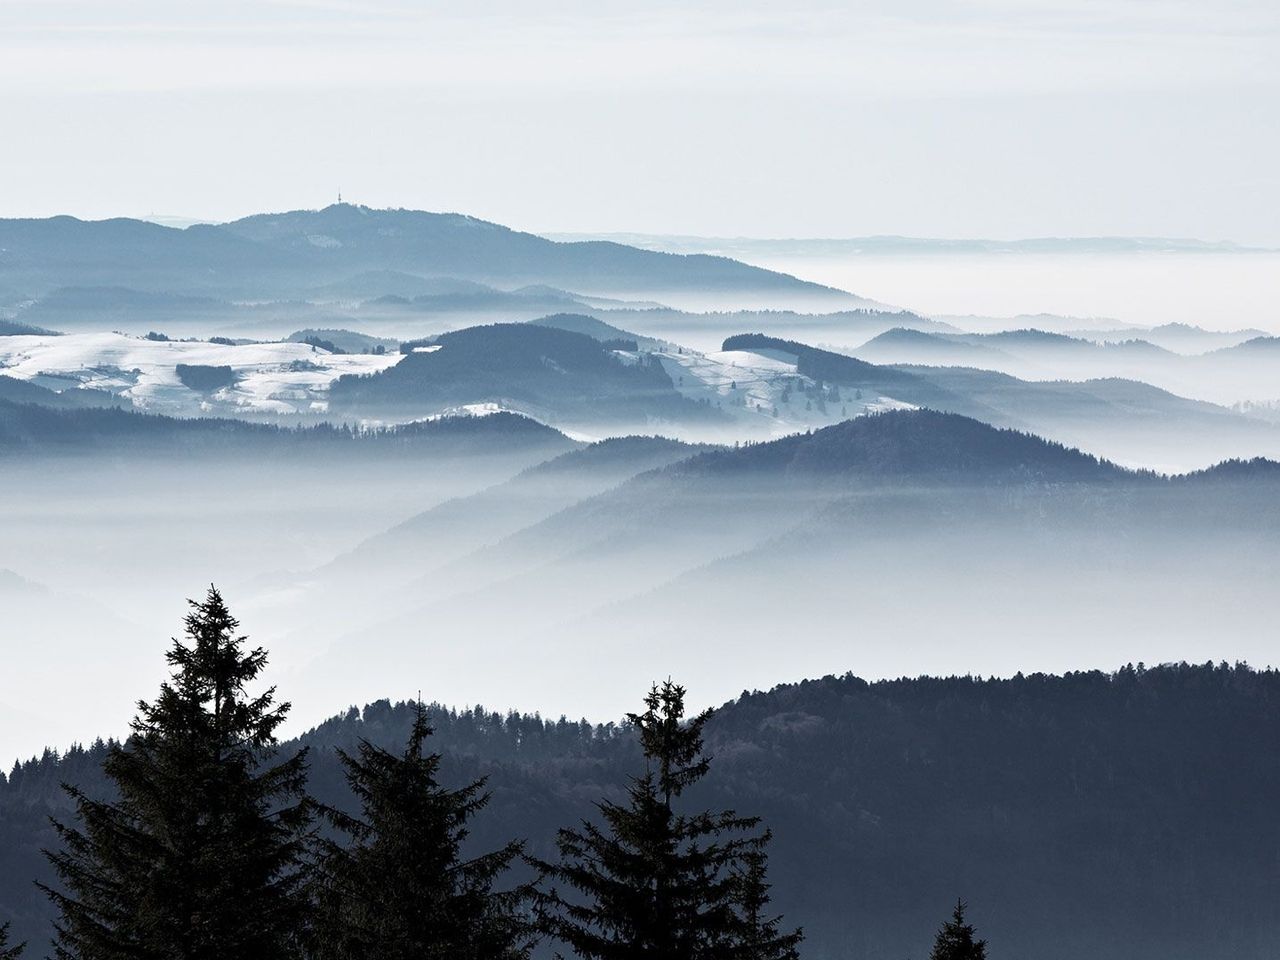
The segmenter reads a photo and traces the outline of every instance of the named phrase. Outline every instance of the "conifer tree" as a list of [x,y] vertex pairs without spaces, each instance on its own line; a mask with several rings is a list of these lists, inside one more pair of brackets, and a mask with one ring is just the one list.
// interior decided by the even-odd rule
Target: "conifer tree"
[[508,960],[527,956],[533,943],[532,927],[523,913],[532,891],[528,884],[500,892],[493,889],[496,878],[522,853],[523,844],[515,841],[496,851],[465,860],[460,855],[469,820],[488,803],[484,779],[452,791],[438,784],[439,754],[424,754],[424,745],[432,730],[419,703],[406,750],[400,756],[362,741],[355,757],[339,750],[349,784],[362,808],[358,818],[327,808],[324,813],[350,842],[325,844],[315,954],[319,960]]
[[966,903],[958,900],[951,919],[944,924],[937,933],[934,946],[930,955],[930,960],[986,960],[986,940],[975,940],[975,928],[965,920]]
[[743,927],[741,949],[732,955],[740,960],[799,960],[798,948],[803,936],[799,930],[786,932],[781,929],[781,917],[767,913],[770,885],[767,881],[767,854],[764,848],[771,838],[771,832],[766,830],[759,845],[746,851],[737,870],[739,881],[738,903]]
[[703,752],[703,730],[712,712],[684,720],[684,689],[668,681],[648,692],[643,713],[627,715],[637,730],[648,769],[632,780],[625,805],[604,800],[597,805],[603,825],[584,821],[578,829],[561,829],[558,839],[559,861],[539,864],[546,876],[558,885],[541,898],[544,931],[571,948],[582,960],[790,960],[800,934],[779,934],[778,921],[761,919],[767,897],[762,853],[769,835],[757,832],[758,818],[740,817],[731,811],[684,813],[674,807],[685,790],[707,774],[710,762]]
[[22,954],[25,948],[25,943],[19,943],[11,947],[8,944],[10,923],[0,924],[0,960],[17,960]]
[[275,732],[287,713],[288,704],[276,704],[274,687],[254,696],[247,689],[267,665],[263,649],[244,650],[245,641],[218,591],[211,587],[203,603],[192,601],[183,640],[175,639],[167,655],[172,674],[153,703],[140,702],[128,741],[110,750],[103,767],[118,795],[111,801],[93,799],[73,788],[65,787],[76,805],[77,825],[55,823],[63,848],[47,854],[61,882],[61,889],[44,888],[61,914],[57,927],[56,956],[62,960],[113,960],[126,957],[165,960],[256,960],[294,957],[305,914],[301,862],[307,848],[310,812],[302,793],[306,772],[305,751],[275,764]]

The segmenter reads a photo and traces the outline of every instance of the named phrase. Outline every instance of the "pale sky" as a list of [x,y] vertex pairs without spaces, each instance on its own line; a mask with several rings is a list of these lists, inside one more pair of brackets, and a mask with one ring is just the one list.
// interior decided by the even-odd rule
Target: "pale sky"
[[535,231],[626,231],[735,236],[853,236],[882,233],[956,237],[1141,234],[1280,244],[1280,4],[1273,0],[936,0],[655,2],[496,0],[473,2],[0,0],[0,216],[160,214],[225,219],[253,212],[325,205],[338,192],[360,204],[460,211]]

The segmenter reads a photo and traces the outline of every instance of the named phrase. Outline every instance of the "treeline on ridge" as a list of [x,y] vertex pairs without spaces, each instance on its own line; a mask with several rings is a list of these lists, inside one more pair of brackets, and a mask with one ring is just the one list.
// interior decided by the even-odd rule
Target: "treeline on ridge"
[[[713,774],[689,786],[685,796],[692,810],[741,810],[761,815],[775,835],[768,868],[776,911],[805,929],[804,957],[923,956],[937,915],[959,892],[974,899],[1005,954],[1063,960],[1081,955],[1104,958],[1266,957],[1280,934],[1271,899],[1280,829],[1273,812],[1280,789],[1280,757],[1261,746],[1280,741],[1280,673],[1224,665],[1139,667],[1118,671],[986,680],[924,678],[868,684],[851,676],[830,677],[743,696],[719,709],[702,729]],[[558,829],[596,816],[595,801],[628,804],[630,778],[645,765],[636,723],[603,725],[431,707],[441,789],[457,792],[484,778],[491,798],[459,849],[465,859],[505,849],[513,837],[525,838],[530,859],[554,863]],[[23,939],[41,935],[50,910],[28,881],[53,882],[39,849],[56,847],[46,816],[70,823],[73,813],[58,785],[69,781],[90,798],[112,796],[101,766],[114,747],[99,744],[20,764],[0,788],[0,901]],[[279,750],[280,757],[310,747],[307,789],[318,804],[358,816],[336,748],[359,757],[362,740],[401,758],[419,719],[417,705],[380,703],[336,717]],[[508,891],[534,878],[533,869],[513,859]]]

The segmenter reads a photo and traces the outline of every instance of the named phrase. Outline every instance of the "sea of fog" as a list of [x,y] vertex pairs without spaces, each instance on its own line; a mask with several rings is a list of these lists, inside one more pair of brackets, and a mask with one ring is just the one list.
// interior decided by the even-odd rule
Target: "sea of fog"
[[911,255],[873,254],[838,257],[755,254],[744,258],[758,265],[843,289],[859,295],[929,315],[972,314],[996,318],[1042,312],[1085,318],[1105,317],[1143,326],[1179,322],[1215,329],[1254,327],[1280,334],[1280,253],[1150,253],[1103,254],[933,253]]

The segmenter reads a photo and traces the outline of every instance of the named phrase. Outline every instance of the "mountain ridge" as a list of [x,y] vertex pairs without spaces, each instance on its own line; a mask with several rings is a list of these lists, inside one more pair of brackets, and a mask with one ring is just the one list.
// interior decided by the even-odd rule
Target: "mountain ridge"
[[[959,895],[970,901],[987,935],[1010,955],[1055,960],[1201,960],[1208,955],[1263,960],[1280,932],[1269,895],[1270,853],[1280,838],[1270,799],[1280,787],[1280,761],[1249,745],[1280,735],[1280,673],[1243,666],[1174,664],[984,678],[960,674],[866,681],[849,671],[748,690],[718,707],[706,729],[712,772],[689,799],[697,806],[727,806],[764,817],[774,831],[770,873],[778,909],[805,928],[813,956],[922,956],[927,950],[939,912]],[[456,709],[432,703],[433,747],[446,755],[441,772],[450,785],[486,775],[494,795],[473,839],[484,850],[513,836],[526,838],[535,856],[550,851],[556,828],[592,815],[593,800],[621,797],[641,760],[630,726],[475,707]],[[17,921],[19,939],[45,935],[50,911],[29,878],[46,875],[39,849],[51,841],[47,815],[65,810],[58,783],[68,781],[96,795],[106,787],[98,770],[108,745],[100,742],[18,763],[0,782],[0,907]],[[311,748],[311,788],[325,803],[347,804],[335,749],[351,750],[362,738],[392,750],[404,744],[414,705],[397,697],[338,712],[282,745],[286,753]],[[1188,885],[1183,879],[1190,871],[1213,882]]]
[[659,253],[607,242],[560,243],[466,215],[336,204],[320,209],[254,215],[224,224],[197,224],[180,229],[126,218],[91,221],[68,216],[0,220],[0,266],[28,286],[126,286],[146,292],[260,295],[267,289],[292,295],[335,281],[335,269],[357,277],[372,271],[402,271],[474,281],[546,286],[603,295],[667,291],[778,294],[850,306],[860,299],[845,292],[722,257]]

